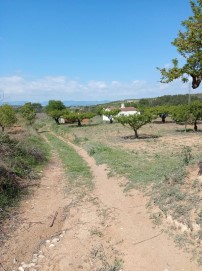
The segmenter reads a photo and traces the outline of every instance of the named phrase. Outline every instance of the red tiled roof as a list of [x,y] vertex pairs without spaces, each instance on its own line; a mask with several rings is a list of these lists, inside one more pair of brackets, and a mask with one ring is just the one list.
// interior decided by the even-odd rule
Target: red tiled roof
[[123,111],[136,111],[136,108],[132,107],[126,107],[124,108],[120,108],[122,112]]

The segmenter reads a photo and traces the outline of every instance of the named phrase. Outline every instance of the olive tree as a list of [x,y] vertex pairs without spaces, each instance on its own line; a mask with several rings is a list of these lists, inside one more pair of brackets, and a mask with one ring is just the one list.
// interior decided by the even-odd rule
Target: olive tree
[[191,8],[193,13],[189,18],[181,23],[185,30],[184,32],[180,31],[179,30],[178,37],[171,43],[178,48],[177,49],[180,54],[185,60],[184,66],[180,67],[178,65],[178,61],[176,58],[172,60],[173,66],[172,68],[158,68],[160,71],[162,76],[161,81],[163,83],[168,83],[180,77],[183,82],[188,82],[188,76],[191,76],[192,80],[192,88],[195,89],[199,86],[202,80],[202,0],[196,0],[196,2],[190,1]]
[[59,123],[59,119],[65,111],[63,111],[67,108],[65,106],[61,101],[57,100],[50,100],[48,104],[45,109],[45,110],[49,116],[50,116],[55,120],[58,125]]
[[17,120],[14,109],[9,105],[5,104],[1,106],[0,107],[0,125],[2,129],[3,132],[5,128],[6,127],[10,126],[16,123],[17,121]]
[[113,124],[113,117],[116,117],[120,111],[120,109],[115,109],[109,110],[103,109],[102,112],[103,115],[107,116],[111,124],[112,122]]
[[82,125],[82,120],[86,119],[90,119],[94,117],[97,114],[90,112],[69,112],[71,113],[66,113],[61,116],[65,119],[66,119],[67,122],[71,122],[72,123],[77,122],[79,127],[83,126]]
[[26,121],[29,125],[33,124],[34,121],[36,117],[36,111],[32,103],[27,103],[23,105],[20,109],[21,110],[19,110],[22,115]]
[[197,125],[198,121],[202,119],[202,102],[198,101],[194,101],[191,105],[180,105],[173,107],[172,116],[172,117],[176,122],[185,123],[185,132],[186,130],[186,126],[188,123],[194,125],[194,130],[197,131],[198,129]]
[[137,131],[144,125],[152,121],[152,116],[148,114],[133,114],[135,115],[123,116],[116,117],[116,120],[124,126],[130,126],[133,130],[135,134],[135,138],[138,138],[139,136]]

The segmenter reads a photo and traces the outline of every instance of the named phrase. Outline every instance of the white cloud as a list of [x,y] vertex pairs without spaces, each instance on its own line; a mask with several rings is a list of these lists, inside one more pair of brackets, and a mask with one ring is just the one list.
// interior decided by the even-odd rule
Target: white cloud
[[[130,82],[123,82],[113,80],[109,82],[98,80],[91,80],[87,82],[81,82],[78,78],[74,79],[71,79],[66,76],[47,76],[40,78],[29,78],[22,75],[15,75],[11,76],[0,77],[0,94],[4,93],[4,102],[19,101],[21,100],[26,101],[41,102],[51,100],[49,99],[70,100],[114,100],[125,99],[142,98],[176,94],[183,94],[188,93],[189,84],[183,84],[180,80],[176,80],[170,84],[152,83],[142,80],[134,80]],[[201,92],[201,87],[195,90],[195,93]]]

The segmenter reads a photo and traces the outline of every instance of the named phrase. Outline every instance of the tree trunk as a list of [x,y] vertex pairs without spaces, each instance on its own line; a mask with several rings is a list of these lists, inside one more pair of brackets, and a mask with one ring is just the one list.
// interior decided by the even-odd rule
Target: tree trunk
[[136,129],[134,129],[135,134],[135,138],[138,138],[139,137]]
[[82,125],[81,126],[81,121],[82,120],[78,119],[78,126],[81,127]]
[[194,89],[198,88],[202,80],[202,76],[196,76],[191,74],[192,78],[192,88]]
[[55,120],[58,125],[59,123],[59,118],[54,118],[54,120]]
[[197,131],[198,129],[197,125],[197,121],[195,119],[194,124],[194,131]]
[[185,132],[187,132],[187,123],[185,121]]

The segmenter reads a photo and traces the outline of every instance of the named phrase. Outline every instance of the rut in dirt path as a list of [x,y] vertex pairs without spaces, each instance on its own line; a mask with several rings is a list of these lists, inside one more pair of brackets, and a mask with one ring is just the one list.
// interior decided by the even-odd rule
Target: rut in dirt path
[[1,262],[0,270],[17,270],[22,263],[32,262],[31,268],[36,265],[32,261],[33,254],[38,252],[41,245],[46,239],[60,234],[63,223],[66,216],[65,207],[70,201],[65,197],[64,190],[66,178],[62,165],[56,153],[53,153],[52,159],[44,171],[42,177],[38,186],[34,188],[30,191],[32,195],[28,195],[21,203],[18,216],[14,218],[16,219],[15,226],[17,229],[13,232],[8,240],[4,245],[0,252],[0,264]]
[[105,232],[115,245],[115,248],[122,253],[124,262],[124,271],[174,271],[197,271],[202,270],[196,263],[190,261],[190,255],[177,248],[172,240],[158,228],[155,228],[150,219],[146,207],[146,199],[141,192],[134,190],[130,194],[130,196],[125,195],[122,188],[120,187],[118,178],[108,178],[107,173],[106,166],[98,166],[93,158],[89,156],[87,152],[83,149],[60,137],[60,139],[66,142],[74,148],[83,158],[88,164],[92,171],[94,177],[95,187],[94,193],[105,207],[107,209],[113,210],[113,215],[114,219],[108,226]]

